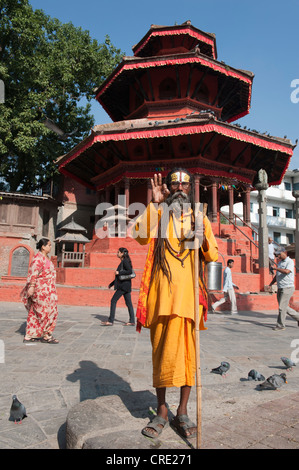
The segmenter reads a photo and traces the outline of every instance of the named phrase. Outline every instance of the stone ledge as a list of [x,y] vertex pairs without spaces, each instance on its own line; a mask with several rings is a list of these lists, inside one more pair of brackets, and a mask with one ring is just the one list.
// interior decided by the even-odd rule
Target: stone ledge
[[116,395],[102,396],[92,400],[88,400],[81,402],[70,410],[67,417],[66,428],[66,445],[67,449],[188,449],[195,444],[195,439],[190,439],[189,443],[184,441],[170,426],[166,428],[158,439],[147,438],[141,434],[141,430],[149,421],[149,417],[144,417],[144,413],[137,412],[142,408],[144,411],[148,404],[144,400],[144,394],[139,391],[139,395],[134,404],[134,408],[133,412],[127,408],[120,397]]

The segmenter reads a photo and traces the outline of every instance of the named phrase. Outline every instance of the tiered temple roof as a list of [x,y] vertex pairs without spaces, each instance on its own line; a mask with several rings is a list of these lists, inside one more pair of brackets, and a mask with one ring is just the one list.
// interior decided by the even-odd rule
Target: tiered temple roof
[[89,136],[58,160],[59,170],[91,188],[100,190],[116,184],[124,178],[140,180],[151,176],[158,170],[164,175],[174,166],[186,166],[204,179],[224,179],[230,182],[236,181],[252,188],[256,181],[258,172],[261,168],[267,171],[269,184],[279,184],[287,170],[294,148],[290,140],[264,134],[244,128],[234,121],[248,113],[250,108],[253,73],[231,67],[217,59],[215,35],[198,30],[188,21],[181,25],[167,26],[152,25],[149,31],[133,48],[134,56],[125,58],[96,92],[96,98],[112,119],[113,123],[94,126]]

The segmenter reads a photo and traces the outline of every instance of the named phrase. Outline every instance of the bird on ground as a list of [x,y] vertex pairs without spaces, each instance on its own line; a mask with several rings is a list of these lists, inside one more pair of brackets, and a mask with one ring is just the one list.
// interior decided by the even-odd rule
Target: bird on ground
[[287,383],[286,376],[285,372],[279,375],[278,374],[274,374],[266,379],[266,381],[258,385],[258,389],[261,390],[276,390],[282,386],[283,384]]
[[250,370],[250,372],[248,374],[248,380],[263,381],[265,380],[265,377],[257,371],[253,369],[254,370]]
[[290,359],[286,357],[281,357],[281,359],[284,364],[284,365],[288,368],[286,369],[291,371],[294,366],[296,366],[296,363],[294,362]]
[[13,398],[13,400],[10,411],[10,420],[15,422],[22,422],[22,421],[26,416],[27,418],[26,410],[25,406],[19,401],[16,395],[13,395],[12,400]]
[[211,370],[211,373],[220,374],[222,376],[226,377],[226,374],[230,368],[230,364],[228,362],[222,361],[224,362],[221,362],[220,366]]

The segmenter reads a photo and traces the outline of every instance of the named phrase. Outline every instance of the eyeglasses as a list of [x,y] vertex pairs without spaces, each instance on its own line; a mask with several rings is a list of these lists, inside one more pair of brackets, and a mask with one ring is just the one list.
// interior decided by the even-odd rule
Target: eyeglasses
[[190,187],[190,183],[188,182],[173,182],[172,181],[171,186],[174,189],[178,189],[181,184],[182,188],[186,189]]

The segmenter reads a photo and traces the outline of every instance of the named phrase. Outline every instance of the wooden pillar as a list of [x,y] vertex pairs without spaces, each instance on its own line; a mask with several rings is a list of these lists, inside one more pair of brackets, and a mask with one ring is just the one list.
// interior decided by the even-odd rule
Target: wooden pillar
[[85,243],[83,243],[83,248],[82,263],[82,268],[84,268],[85,260]]
[[200,176],[198,175],[194,175],[194,187],[195,185],[194,191],[195,201],[196,201],[200,203]]
[[250,214],[250,190],[247,186],[245,193],[244,192],[243,205],[243,219],[246,224],[251,225]]
[[233,208],[234,204],[234,189],[231,187],[228,188],[229,202],[229,220],[232,224],[234,221],[234,212]]
[[126,207],[128,210],[129,203],[129,199],[130,199],[129,195],[130,191],[130,183],[128,178],[126,176],[124,179],[125,191],[125,195]]
[[152,198],[152,190],[151,181],[149,180],[147,180],[147,205],[151,202]]
[[211,193],[212,199],[212,207],[211,222],[217,222],[217,200],[217,188],[218,184],[215,180],[212,184],[212,189]]
[[63,243],[62,248],[62,261],[61,266],[63,269],[64,265],[64,259],[65,247],[65,243]]

